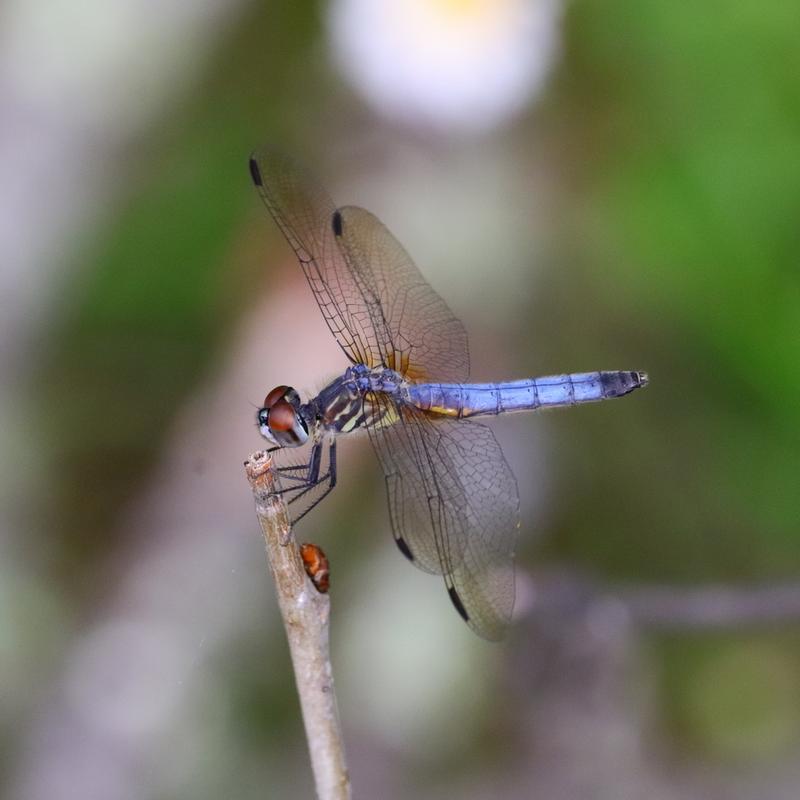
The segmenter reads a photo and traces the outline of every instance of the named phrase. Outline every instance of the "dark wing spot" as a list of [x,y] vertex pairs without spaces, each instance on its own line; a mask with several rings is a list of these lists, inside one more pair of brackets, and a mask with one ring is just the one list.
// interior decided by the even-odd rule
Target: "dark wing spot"
[[458,612],[465,621],[469,622],[469,617],[463,604],[458,594],[453,586],[448,586],[448,593],[453,604]]
[[399,549],[404,556],[410,561],[414,562],[414,557],[408,545],[402,537],[397,537],[395,540]]
[[333,231],[336,236],[341,236],[343,232],[343,223],[341,213],[337,210],[333,213],[332,221],[332,225]]
[[255,159],[256,158],[251,157],[249,161],[250,174],[255,185],[261,187],[263,184],[258,164]]

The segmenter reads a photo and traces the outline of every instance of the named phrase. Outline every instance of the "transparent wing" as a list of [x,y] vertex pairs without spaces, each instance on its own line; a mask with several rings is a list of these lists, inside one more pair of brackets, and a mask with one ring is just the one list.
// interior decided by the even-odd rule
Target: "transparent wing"
[[[265,203],[297,255],[328,326],[352,363],[389,367],[414,380],[465,381],[469,372],[467,337],[463,327],[419,272],[403,248],[375,216],[354,206],[337,210],[326,192],[288,160],[262,149],[251,158],[251,174]],[[395,424],[367,428],[386,476],[392,527],[400,549],[421,569],[443,575],[452,601],[474,631],[489,639],[499,638],[510,618],[514,603],[513,555],[518,525],[518,494],[515,480],[491,431],[479,423],[432,418],[414,408],[396,407],[388,397],[375,395],[371,402],[392,404],[384,418],[396,420]]]
[[384,348],[378,341],[370,310],[362,288],[357,283],[334,234],[333,223],[336,207],[323,188],[307,175],[292,161],[267,149],[261,149],[252,154],[250,161],[251,176],[265,204],[297,256],[325,320],[334,336],[351,362],[380,367]]
[[377,218],[360,208],[348,207],[338,211],[328,194],[293,162],[265,148],[254,153],[250,162],[251,174],[262,199],[297,256],[327,324],[351,362],[390,367],[414,380],[464,381],[469,375],[469,362],[466,332],[438,294],[430,287],[401,245]]
[[[385,474],[392,529],[400,549],[421,569],[443,575],[451,600],[473,630],[484,638],[499,639],[510,621],[514,603],[513,557],[519,525],[519,501],[516,481],[491,430],[480,423],[434,418],[410,407],[399,407],[396,423],[389,426],[368,428],[370,437]],[[374,397],[373,403],[392,402],[384,397]]]
[[364,296],[374,299],[373,323],[382,352],[382,364],[419,382],[432,378],[444,382],[463,382],[469,377],[469,362],[467,335],[463,326],[425,279],[403,247],[377,217],[362,208],[350,206],[339,209],[341,220],[339,242]]

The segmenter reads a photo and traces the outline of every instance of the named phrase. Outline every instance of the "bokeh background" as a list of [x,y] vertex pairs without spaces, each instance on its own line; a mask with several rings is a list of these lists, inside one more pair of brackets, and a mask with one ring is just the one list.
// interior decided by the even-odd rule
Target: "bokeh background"
[[355,796],[390,798],[796,798],[800,793],[800,617],[793,581],[800,575],[800,269],[800,60],[796,2],[674,3],[621,0],[344,0],[286,3],[257,0],[67,2],[7,0],[0,12],[0,795],[15,800],[310,797],[313,791],[293,678],[241,461],[260,445],[252,414],[267,390],[282,382],[313,392],[345,366],[291,254],[249,183],[247,155],[263,142],[285,150],[318,174],[338,202],[364,205],[384,219],[469,330],[475,380],[597,369],[648,369],[652,386],[617,402],[499,421],[493,426],[519,479],[523,508],[517,624],[501,646],[480,642],[457,618],[438,579],[414,571],[393,547],[377,465],[365,440],[342,442],[340,487],[297,531],[325,548],[332,562],[333,657]]

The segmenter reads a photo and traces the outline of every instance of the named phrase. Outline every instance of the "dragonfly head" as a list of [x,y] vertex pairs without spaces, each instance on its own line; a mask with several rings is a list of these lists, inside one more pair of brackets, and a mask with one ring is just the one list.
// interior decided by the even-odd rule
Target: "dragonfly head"
[[257,422],[261,435],[274,445],[281,447],[295,447],[303,445],[308,440],[309,432],[308,424],[301,412],[301,406],[299,394],[294,388],[286,386],[278,386],[268,393],[264,401],[264,406],[257,411]]

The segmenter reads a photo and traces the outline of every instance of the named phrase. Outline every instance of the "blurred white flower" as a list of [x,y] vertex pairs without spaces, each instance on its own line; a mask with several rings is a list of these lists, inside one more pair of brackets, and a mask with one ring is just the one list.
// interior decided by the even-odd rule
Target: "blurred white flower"
[[449,131],[480,131],[495,127],[522,109],[541,90],[558,49],[558,30],[561,8],[560,0],[332,0],[329,21],[334,52],[347,78],[379,112],[394,120]]

